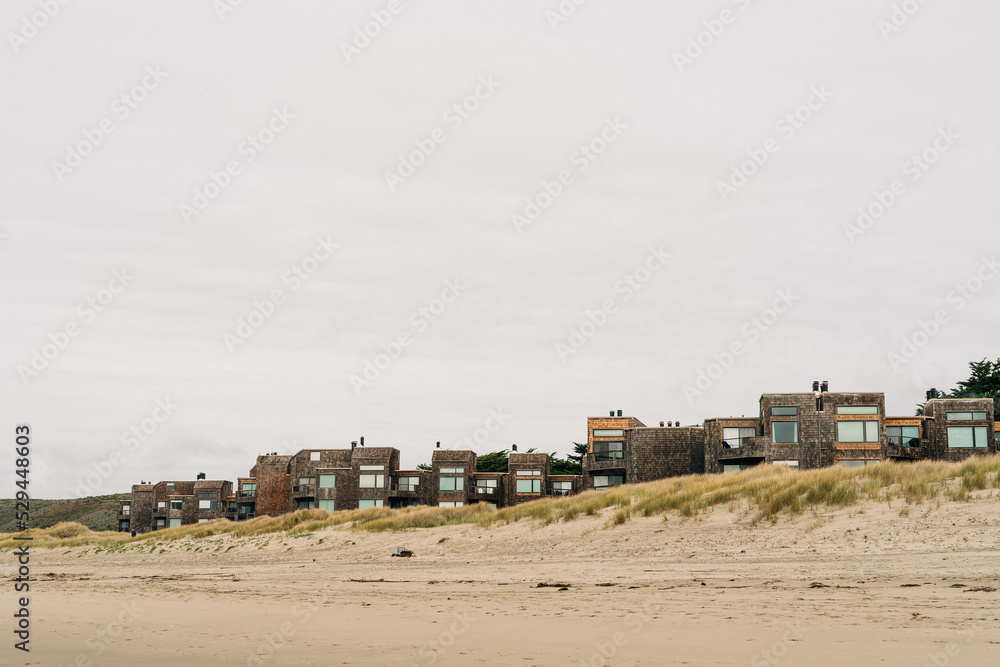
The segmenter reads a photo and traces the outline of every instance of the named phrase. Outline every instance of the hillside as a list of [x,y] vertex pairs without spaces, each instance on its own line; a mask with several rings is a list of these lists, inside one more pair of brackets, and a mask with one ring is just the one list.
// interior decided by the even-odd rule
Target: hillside
[[[35,499],[30,501],[31,528],[47,528],[61,522],[74,522],[79,523],[93,530],[117,530],[118,501],[129,498],[129,494],[114,494],[75,499]],[[15,521],[15,499],[0,499],[0,532],[15,532],[17,528]]]

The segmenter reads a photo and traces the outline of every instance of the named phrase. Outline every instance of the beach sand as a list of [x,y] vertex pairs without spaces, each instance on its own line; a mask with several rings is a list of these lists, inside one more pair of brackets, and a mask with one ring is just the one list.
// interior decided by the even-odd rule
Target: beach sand
[[[13,650],[11,634],[1,652],[3,664],[172,666],[179,665],[751,665],[1000,665],[1000,589],[1000,560],[1000,502],[987,491],[971,502],[934,502],[910,507],[908,516],[900,516],[900,504],[873,503],[751,526],[750,513],[720,507],[699,517],[636,518],[623,525],[608,528],[608,514],[545,526],[527,521],[486,529],[466,524],[390,534],[336,528],[300,537],[275,534],[243,539],[226,536],[170,542],[144,552],[95,553],[93,547],[33,551],[31,654]],[[16,606],[13,592],[3,596],[6,619]],[[391,556],[402,544],[416,552],[412,559]]]

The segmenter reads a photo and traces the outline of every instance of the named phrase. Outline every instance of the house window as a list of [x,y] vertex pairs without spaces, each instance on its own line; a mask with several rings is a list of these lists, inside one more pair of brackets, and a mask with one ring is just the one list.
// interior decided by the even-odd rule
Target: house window
[[439,490],[446,491],[460,491],[464,490],[464,477],[439,477]]
[[842,459],[837,461],[840,466],[849,468],[865,466],[866,465],[874,465],[880,463],[881,459],[871,459],[867,460],[863,459]]
[[516,482],[516,493],[540,493],[541,489],[540,490],[541,480],[539,479],[518,479]]
[[624,437],[624,429],[593,429],[593,438],[612,437]]
[[772,443],[798,443],[798,421],[775,421],[771,422],[772,434]]
[[201,510],[215,510],[217,501],[208,499],[200,499],[198,509]]
[[177,527],[181,526],[181,519],[179,518],[171,518],[169,521],[169,526],[170,528]]
[[920,426],[890,426],[886,425],[887,444],[907,447],[915,447],[920,445]]
[[799,460],[775,460],[771,462],[774,465],[779,465],[784,466],[795,469],[799,468]]
[[949,412],[945,415],[948,421],[969,421],[986,420],[987,418],[987,412]]
[[198,518],[198,523],[202,523],[210,521],[210,519],[206,518],[200,518],[199,520]]
[[515,475],[522,476],[540,476],[542,471],[538,470],[517,470]]
[[358,509],[366,509],[376,507],[381,509],[384,505],[384,501],[381,499],[362,499],[358,501]]
[[166,508],[166,501],[158,501],[157,503],[157,507],[158,509],[162,509]]
[[620,475],[593,476],[594,488],[607,488],[607,487],[620,485],[624,483],[624,477]]
[[130,528],[130,521],[128,520],[120,520],[120,530],[124,531],[128,531]]
[[466,468],[462,467],[443,467],[439,469],[439,473],[444,474],[464,474]]
[[312,500],[304,499],[300,499],[296,501],[296,510],[309,509],[314,509],[314,503]]
[[170,506],[171,510],[181,510],[182,508],[182,501],[170,501]]
[[157,518],[156,521],[156,526],[159,527],[165,527],[166,523],[164,518]]
[[595,441],[593,444],[593,451],[595,456],[595,460],[601,461],[614,460],[619,460],[623,459],[623,442],[619,441]]
[[384,465],[361,465],[360,468],[361,471],[384,471],[385,467]]
[[396,489],[400,491],[416,491],[418,488],[420,478],[417,476],[404,476],[396,478]]
[[776,407],[771,407],[771,416],[797,416],[798,412],[798,408],[795,406],[780,406]]
[[312,484],[314,478],[310,477],[300,477],[298,483],[301,486],[306,486]]
[[171,491],[169,490],[174,490],[175,485],[173,482],[170,482],[166,483],[166,490]]
[[210,498],[214,499],[218,498],[218,494],[216,493],[209,493],[203,492],[198,494],[200,499],[201,498]]
[[335,511],[335,500],[331,499],[318,499],[318,508],[329,511]]
[[572,481],[551,481],[552,494],[561,496],[568,495],[572,492]]
[[738,472],[750,468],[754,467],[754,464],[723,464],[723,473]]
[[315,462],[316,461],[320,461],[321,459],[321,452],[317,451],[315,451],[310,453],[310,460]]
[[464,502],[462,501],[439,501],[439,507],[464,507]]
[[987,427],[983,426],[964,426],[962,427],[948,427],[948,446],[956,448],[965,448],[988,447],[987,434]]
[[255,496],[256,487],[256,483],[246,482],[241,484],[242,495],[247,496]]
[[319,474],[319,488],[335,488],[336,474]]
[[836,412],[839,415],[879,415],[878,406],[838,406]]
[[129,504],[125,504],[121,506],[121,514],[124,515],[130,515],[130,509],[131,509]]
[[497,486],[497,479],[479,479],[475,481],[477,492],[486,494],[490,494],[494,493]]
[[756,436],[756,431],[755,427],[725,427],[723,430],[723,440],[722,445],[723,449],[737,449],[742,447],[744,439],[751,438]]
[[385,475],[364,474],[359,476],[359,488],[384,488],[384,483]]
[[844,443],[875,443],[879,442],[879,421],[837,421],[837,442]]

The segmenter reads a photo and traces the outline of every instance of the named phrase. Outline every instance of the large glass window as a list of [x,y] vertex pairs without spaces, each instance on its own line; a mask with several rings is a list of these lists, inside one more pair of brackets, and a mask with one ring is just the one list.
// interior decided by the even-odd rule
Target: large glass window
[[443,467],[438,471],[442,474],[464,474],[466,468],[462,467]]
[[321,452],[317,451],[315,451],[310,453],[310,460],[315,462],[316,461],[320,461],[321,459]]
[[170,501],[170,506],[171,510],[181,510],[182,508],[182,501]]
[[968,421],[987,420],[987,412],[949,412],[945,415],[948,421]]
[[319,474],[319,488],[335,488],[336,476],[335,474]]
[[594,441],[593,448],[595,459],[599,461],[614,460],[619,460],[623,459],[623,442],[619,441]]
[[743,440],[747,438],[751,438],[756,436],[756,431],[755,427],[723,427],[723,440],[722,445],[723,449],[739,449],[743,444]]
[[464,490],[464,477],[439,477],[439,489],[443,491],[459,491]]
[[177,527],[181,526],[181,521],[183,521],[179,518],[171,518],[169,521],[169,527],[174,528],[172,527]]
[[517,470],[516,473],[517,476],[540,476],[542,471],[538,470]]
[[838,406],[836,411],[838,415],[879,415],[878,406]]
[[369,508],[376,507],[380,508],[384,506],[384,501],[381,499],[362,499],[358,501],[359,509],[365,509]]
[[385,475],[363,474],[359,476],[359,488],[384,488]]
[[754,467],[754,464],[723,464],[723,472],[726,473],[737,472]]
[[300,510],[305,509],[313,509],[315,506],[313,501],[308,499],[300,499],[296,501],[296,508]]
[[620,475],[613,475],[599,476],[595,475],[593,478],[595,488],[605,488],[613,486],[622,485],[624,482],[624,477]]
[[305,486],[313,483],[313,478],[311,477],[300,477],[297,483],[301,486]]
[[457,507],[464,507],[464,501],[439,501],[439,507],[450,507],[452,508]]
[[162,509],[166,508],[166,501],[158,501],[157,503],[157,507],[158,509]]
[[798,412],[798,408],[795,406],[779,406],[771,408],[771,416],[797,416]]
[[624,437],[624,429],[593,429],[593,437],[597,438],[606,437]]
[[475,483],[477,492],[481,493],[490,494],[495,493],[495,489],[497,488],[498,479],[477,479]]
[[404,476],[402,477],[398,477],[396,481],[396,489],[402,491],[417,491],[420,479],[419,476]]
[[948,427],[948,447],[965,448],[988,447],[987,434],[987,427],[983,426],[965,426],[961,427]]
[[798,443],[798,421],[771,421],[772,435],[772,443]]
[[568,495],[572,492],[572,481],[551,481],[552,494],[561,496]]
[[516,493],[541,493],[541,487],[540,489],[541,479],[518,479],[516,482]]
[[844,443],[875,443],[879,442],[879,421],[837,421],[837,442]]
[[217,501],[213,500],[205,499],[199,499],[199,510],[215,510]]
[[324,510],[331,511],[331,512],[335,510],[335,500],[331,499],[318,499],[318,508]]
[[164,527],[166,526],[166,522],[165,518],[157,518],[156,521],[156,526],[159,527]]
[[771,462],[774,465],[778,465],[785,466],[790,468],[799,469],[799,460],[775,460]]
[[890,426],[886,425],[887,444],[892,445],[896,445],[906,447],[914,447],[920,445],[920,426]]
[[244,482],[241,486],[242,495],[247,496],[255,496],[256,487],[256,483]]
[[384,471],[385,467],[384,465],[361,465],[360,468],[361,471]]

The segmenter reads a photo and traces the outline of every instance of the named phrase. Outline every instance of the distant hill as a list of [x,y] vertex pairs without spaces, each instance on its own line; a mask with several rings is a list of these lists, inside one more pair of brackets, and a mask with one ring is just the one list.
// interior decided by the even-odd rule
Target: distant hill
[[[34,499],[30,501],[30,528],[46,528],[61,522],[77,522],[93,530],[117,530],[118,501],[130,498],[130,494],[114,494],[75,499],[58,499],[54,500]],[[15,517],[15,499],[0,499],[0,532],[17,532]]]

